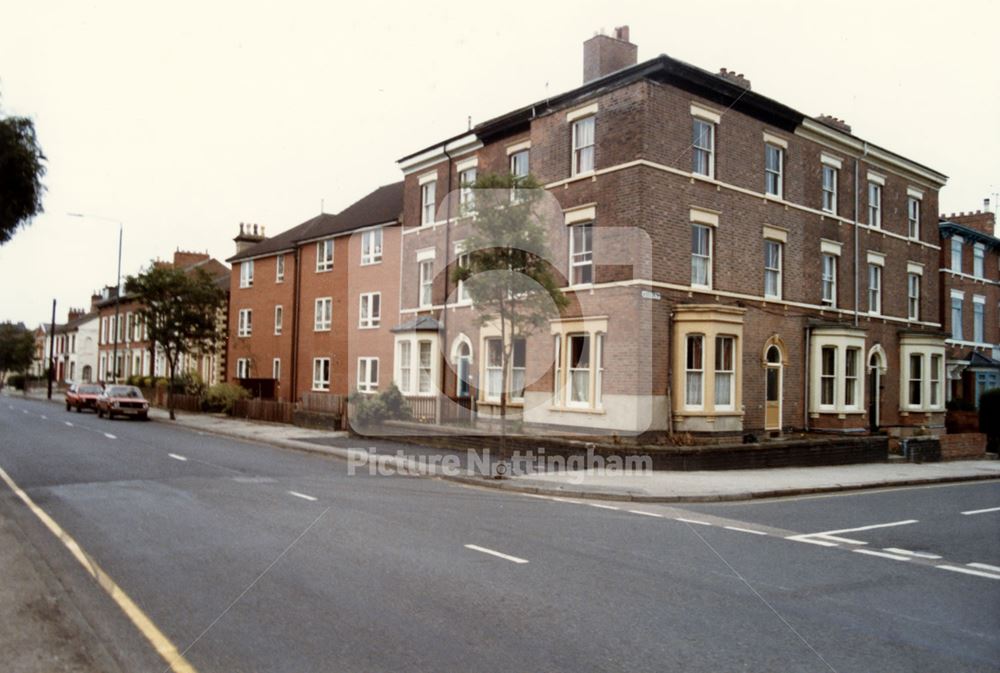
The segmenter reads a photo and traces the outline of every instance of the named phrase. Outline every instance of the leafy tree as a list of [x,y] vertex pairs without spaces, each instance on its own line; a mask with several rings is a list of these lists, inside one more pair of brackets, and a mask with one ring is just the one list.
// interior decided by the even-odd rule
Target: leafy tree
[[552,266],[548,245],[550,223],[542,206],[547,193],[532,176],[518,177],[511,174],[483,174],[471,187],[472,200],[464,205],[471,218],[469,234],[464,240],[464,250],[468,253],[467,263],[454,269],[453,279],[462,281],[471,299],[480,324],[499,324],[501,344],[500,426],[500,462],[506,462],[506,421],[509,391],[509,371],[515,341],[526,337],[557,315],[569,302],[560,289],[560,281]]
[[43,164],[46,159],[38,143],[32,120],[21,117],[0,117],[0,245],[8,241],[20,226],[42,211],[42,196],[44,189],[41,180],[47,170]]
[[8,372],[19,373],[25,372],[31,365],[34,353],[34,337],[31,331],[21,323],[4,322],[0,324],[0,386],[1,388]]
[[161,348],[167,361],[169,373],[168,406],[171,420],[175,419],[173,400],[177,365],[181,356],[196,353],[215,352],[223,339],[220,316],[225,307],[225,293],[215,282],[209,273],[200,268],[188,273],[177,268],[154,264],[137,276],[130,276],[126,282],[126,291],[136,297],[143,307],[138,312],[146,323],[150,339]]

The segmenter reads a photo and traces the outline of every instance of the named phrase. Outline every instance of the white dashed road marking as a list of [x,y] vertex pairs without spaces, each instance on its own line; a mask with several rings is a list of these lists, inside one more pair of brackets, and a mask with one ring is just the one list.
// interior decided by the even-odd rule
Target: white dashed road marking
[[1000,507],[994,507],[990,508],[982,509],[966,511],[961,512],[962,515],[975,515],[985,513],[995,512],[1000,511]]
[[1000,567],[982,563],[968,563],[967,565],[970,567],[993,572],[1000,573]]
[[188,460],[187,458],[177,454],[172,453],[168,453],[168,456],[173,459],[180,461],[185,462]]
[[69,427],[74,427],[72,422],[66,421],[64,421],[65,425]]
[[620,511],[620,508],[615,506],[598,503],[587,503],[592,507],[609,510]]
[[310,501],[317,501],[317,498],[312,496],[294,491],[288,491],[289,494],[296,497]]
[[48,417],[45,415],[41,415],[40,418],[44,420],[47,420]]
[[106,438],[111,439],[116,439],[118,438],[114,435],[110,433],[103,433]]
[[711,526],[711,523],[699,520],[688,519],[686,518],[676,517],[676,520],[681,522],[706,526]]
[[954,572],[967,574],[992,579],[1000,580],[1000,574],[993,574],[978,570],[956,566],[942,564],[936,566],[937,568],[947,570]]
[[500,552],[476,545],[467,544],[463,546],[468,549],[490,555],[510,561],[517,564],[526,564],[530,562],[525,559],[505,554]]
[[664,518],[663,515],[651,512],[644,511],[640,510],[628,510],[629,513],[657,518]]
[[901,561],[909,561],[913,557],[866,549],[852,549],[853,552]]
[[884,548],[884,550],[891,553],[905,555],[917,558],[936,560],[942,558],[941,556],[933,554],[921,552],[917,552],[896,548]]
[[766,536],[767,534],[766,532],[760,531],[744,528],[733,526],[724,526],[725,529],[757,535]]

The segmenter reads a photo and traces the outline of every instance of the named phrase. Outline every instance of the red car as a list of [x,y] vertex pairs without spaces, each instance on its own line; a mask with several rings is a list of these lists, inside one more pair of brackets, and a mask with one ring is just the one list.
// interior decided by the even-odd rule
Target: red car
[[108,385],[97,399],[96,406],[98,417],[107,416],[109,420],[118,415],[136,417],[146,421],[148,417],[149,402],[145,400],[139,387],[126,385]]
[[71,411],[74,407],[78,413],[86,408],[96,410],[96,401],[98,396],[102,394],[103,389],[99,384],[72,384],[67,390],[65,394],[65,399],[66,411]]

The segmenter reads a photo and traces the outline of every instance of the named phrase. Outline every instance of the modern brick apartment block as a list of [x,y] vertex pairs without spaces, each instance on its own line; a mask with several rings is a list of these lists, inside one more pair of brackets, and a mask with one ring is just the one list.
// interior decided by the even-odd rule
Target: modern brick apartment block
[[[117,302],[117,287],[106,287],[94,306],[98,313],[98,346],[97,379],[102,382],[125,382],[132,376],[153,377],[168,377],[169,371],[164,354],[151,340],[139,313],[142,303],[125,292]],[[176,372],[178,376],[188,372],[195,373],[208,385],[221,382],[225,371],[225,348],[215,353],[199,353],[181,357]],[[191,273],[200,268],[206,270],[219,285],[228,290],[229,267],[206,254],[177,250],[170,262],[158,261],[153,264],[171,266]]]
[[940,234],[941,322],[947,334],[947,356],[948,399],[961,400],[977,407],[979,396],[986,390],[1000,387],[1000,240],[996,235],[994,214],[988,211],[988,203],[986,212],[957,213],[943,216],[938,224]]
[[229,376],[233,379],[274,379],[276,400],[297,401],[305,394],[348,394],[354,391],[375,392],[391,385],[391,377],[381,371],[392,366],[392,320],[398,308],[400,228],[402,205],[402,182],[377,189],[336,215],[322,214],[271,238],[247,241],[244,231],[237,237],[238,251],[232,258],[229,349]]
[[[405,393],[441,419],[466,406],[482,417],[497,413],[496,325],[482,325],[449,277],[467,227],[460,186],[476,174],[530,171],[559,205],[550,243],[571,303],[566,313],[516,347],[512,412],[527,424],[564,430],[629,434],[673,432],[720,436],[805,429],[859,433],[880,427],[896,435],[943,427],[945,348],[939,310],[937,199],[946,176],[854,135],[845,123],[831,117],[813,118],[755,92],[745,76],[726,71],[716,75],[664,55],[639,64],[603,57],[584,65],[585,85],[515,110],[399,160],[404,182],[400,325],[396,329],[395,379]],[[626,31],[599,40],[627,40]]]

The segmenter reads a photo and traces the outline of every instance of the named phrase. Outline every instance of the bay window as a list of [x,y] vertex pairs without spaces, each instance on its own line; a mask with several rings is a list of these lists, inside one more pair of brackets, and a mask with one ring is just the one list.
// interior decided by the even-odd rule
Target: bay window
[[704,372],[703,361],[704,337],[700,335],[688,335],[686,343],[685,378],[685,406],[691,408],[699,408],[703,406],[703,376]]
[[422,394],[428,394],[432,392],[432,341],[422,340],[418,342],[418,392]]
[[734,405],[734,385],[735,363],[734,359],[735,343],[735,338],[731,336],[717,336],[715,340],[715,367],[714,376],[715,408],[720,409],[732,409]]
[[399,388],[402,393],[409,393],[411,390],[411,362],[412,346],[410,341],[399,341],[397,345],[398,359],[398,372],[397,383]]
[[820,375],[820,403],[821,407],[834,407],[836,404],[836,382],[837,374],[836,370],[837,366],[836,360],[837,348],[834,346],[823,346],[821,349],[821,365],[822,367]]

